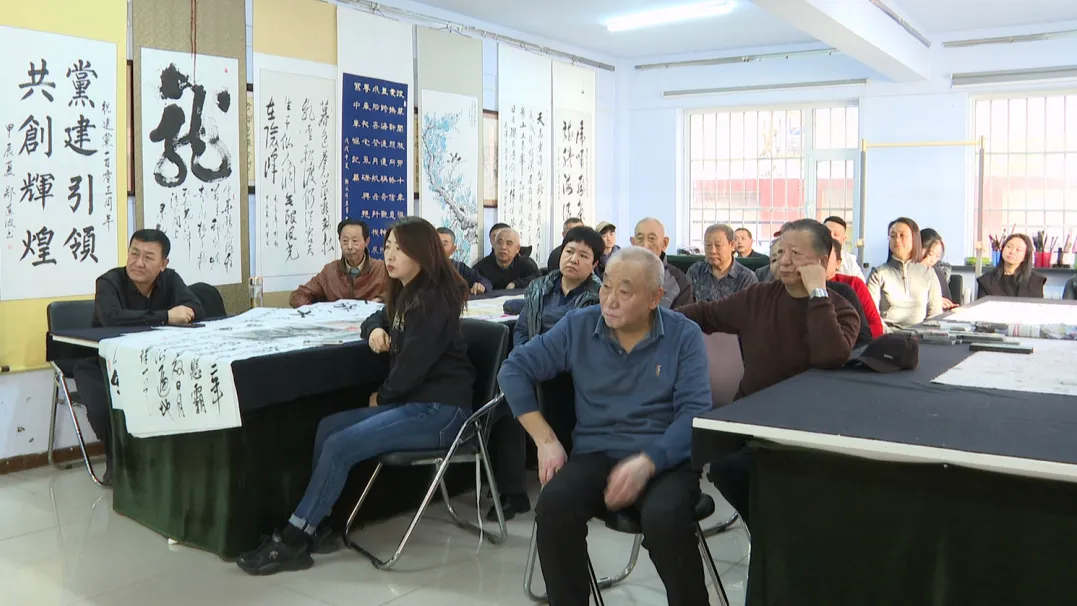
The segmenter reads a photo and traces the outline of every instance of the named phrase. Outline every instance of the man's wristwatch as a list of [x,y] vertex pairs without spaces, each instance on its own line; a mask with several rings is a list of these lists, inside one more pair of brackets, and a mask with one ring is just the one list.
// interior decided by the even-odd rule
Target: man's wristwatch
[[810,291],[809,297],[814,299],[815,298],[825,298],[829,297],[827,288],[815,288]]

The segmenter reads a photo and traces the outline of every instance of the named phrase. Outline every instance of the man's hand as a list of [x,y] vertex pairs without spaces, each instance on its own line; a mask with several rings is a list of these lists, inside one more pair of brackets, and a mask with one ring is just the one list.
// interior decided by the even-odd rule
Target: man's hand
[[375,328],[370,334],[368,338],[368,343],[372,351],[376,353],[385,353],[389,351],[391,341],[387,332],[381,328]]
[[184,305],[179,305],[167,311],[168,324],[175,325],[184,325],[189,324],[194,320],[195,312],[191,308]]
[[797,271],[801,277],[804,287],[810,292],[816,289],[826,289],[826,269],[821,265],[817,264],[798,266]]
[[477,282],[471,286],[470,291],[471,293],[476,295],[485,293],[486,289],[481,283]]
[[618,511],[633,504],[638,498],[650,479],[654,476],[656,469],[654,464],[648,456],[642,453],[623,460],[610,472],[604,498],[607,508],[611,511]]
[[944,311],[948,311],[958,307],[960,307],[960,305],[947,298],[943,298],[942,303]]
[[369,407],[378,407],[378,392],[374,392],[370,395],[368,403]]
[[516,286],[514,282],[511,282],[507,284],[505,288],[507,290],[511,290],[516,288]]
[[556,438],[548,442],[537,444],[539,474],[540,484],[544,487],[565,464],[567,460],[567,455],[561,443]]

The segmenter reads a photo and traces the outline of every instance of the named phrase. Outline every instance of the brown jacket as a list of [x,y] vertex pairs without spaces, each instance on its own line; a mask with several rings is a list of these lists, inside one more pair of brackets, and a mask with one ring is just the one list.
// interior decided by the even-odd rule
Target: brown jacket
[[359,276],[353,280],[346,274],[344,261],[339,259],[329,263],[316,276],[293,292],[290,297],[290,305],[294,308],[318,302],[332,302],[343,299],[373,300],[383,295],[388,277],[383,261],[368,258]]

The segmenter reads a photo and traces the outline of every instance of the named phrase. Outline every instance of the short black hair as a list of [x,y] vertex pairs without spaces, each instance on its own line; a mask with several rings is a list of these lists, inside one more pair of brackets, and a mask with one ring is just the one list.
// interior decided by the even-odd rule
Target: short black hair
[[842,218],[838,216],[830,216],[823,220],[823,224],[832,222],[838,224],[847,229],[847,225],[846,221]]
[[168,258],[171,247],[170,241],[166,234],[159,229],[148,228],[150,229],[141,229],[134,232],[130,240],[129,245],[135,241],[146,243],[158,243],[162,247],[162,258]]
[[568,231],[565,236],[562,243],[562,248],[569,243],[581,243],[590,248],[593,253],[594,262],[597,263],[605,251],[605,244],[600,234],[592,228],[581,225],[573,228]]
[[357,226],[361,227],[364,241],[370,238],[370,230],[369,226],[365,221],[349,218],[341,221],[337,226],[338,237],[340,236],[345,226]]
[[840,260],[842,256],[843,252],[843,246],[841,241],[832,237],[832,252],[836,254],[837,258]]
[[752,232],[748,229],[744,227],[741,227],[734,230],[734,234],[736,232],[743,231],[747,233],[749,238],[750,239],[754,239],[753,236]]
[[450,229],[446,227],[438,227],[435,231],[439,234],[449,235],[452,239],[452,241],[455,245],[456,239],[455,233]]
[[834,240],[830,233],[828,228],[823,224],[813,219],[802,219],[790,222],[783,226],[782,233],[789,231],[807,231],[812,237],[812,243],[813,249],[819,257],[824,258],[829,256],[833,247]]
[[499,222],[493,225],[489,230],[488,235],[493,235],[497,231],[501,229],[507,228],[511,227],[508,224]]
[[583,220],[577,217],[568,217],[563,223],[563,228],[568,227],[569,225],[580,224],[584,224]]

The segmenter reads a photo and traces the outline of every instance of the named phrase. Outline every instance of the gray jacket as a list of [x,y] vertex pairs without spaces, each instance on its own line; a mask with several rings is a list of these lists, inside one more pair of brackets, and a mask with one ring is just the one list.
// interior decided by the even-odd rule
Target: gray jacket
[[872,269],[867,282],[867,286],[884,322],[888,328],[900,328],[915,325],[942,313],[942,293],[938,277],[933,269],[916,262],[903,262],[893,259],[886,263]]

